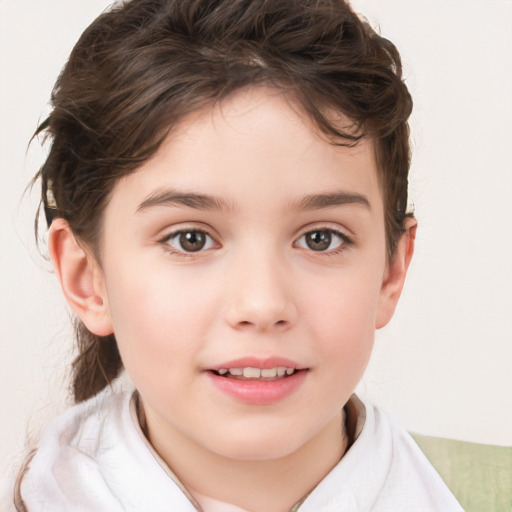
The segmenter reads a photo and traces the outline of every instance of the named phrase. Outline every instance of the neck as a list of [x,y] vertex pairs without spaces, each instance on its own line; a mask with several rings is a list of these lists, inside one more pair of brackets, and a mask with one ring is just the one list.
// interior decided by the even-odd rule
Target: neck
[[256,512],[284,512],[289,510],[306,496],[331,470],[339,461],[347,449],[347,439],[344,412],[334,418],[315,436],[297,450],[281,458],[265,460],[240,460],[224,457],[205,449],[179,433],[172,432],[162,441],[162,436],[154,436],[149,427],[146,435],[159,455],[195,499],[201,505],[204,497],[210,498]]

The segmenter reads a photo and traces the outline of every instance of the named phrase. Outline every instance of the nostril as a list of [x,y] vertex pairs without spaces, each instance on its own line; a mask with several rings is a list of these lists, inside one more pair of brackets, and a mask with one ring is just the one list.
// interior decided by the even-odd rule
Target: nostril
[[[275,327],[283,327],[287,325],[288,325],[288,321],[284,320],[279,320],[272,323],[267,324],[267,327],[271,327],[272,325]],[[243,320],[238,322],[238,327],[243,327],[241,328],[255,326],[258,324],[247,320]]]

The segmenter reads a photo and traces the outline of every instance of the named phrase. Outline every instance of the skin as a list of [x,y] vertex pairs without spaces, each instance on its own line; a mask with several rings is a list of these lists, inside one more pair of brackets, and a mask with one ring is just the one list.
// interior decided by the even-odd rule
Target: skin
[[[411,220],[391,262],[386,257],[383,203],[372,141],[366,138],[353,149],[335,146],[325,139],[285,93],[263,88],[248,88],[228,97],[220,104],[192,115],[175,128],[152,159],[116,184],[103,218],[101,251],[97,258],[76,241],[64,220],[56,219],[50,231],[50,254],[68,301],[87,327],[97,334],[115,333],[125,368],[141,395],[151,443],[192,493],[216,498],[252,510],[274,512],[287,510],[318,483],[340,459],[345,448],[341,412],[365,370],[372,348],[375,329],[387,324],[394,312],[413,250],[415,222]],[[243,403],[213,386],[208,369],[245,356],[288,358],[305,370],[305,378],[292,393],[271,404]],[[206,243],[202,251],[186,252],[176,232],[206,232]],[[331,237],[326,250],[311,249],[306,233]],[[207,203],[190,199],[190,194],[213,196],[214,200]]]

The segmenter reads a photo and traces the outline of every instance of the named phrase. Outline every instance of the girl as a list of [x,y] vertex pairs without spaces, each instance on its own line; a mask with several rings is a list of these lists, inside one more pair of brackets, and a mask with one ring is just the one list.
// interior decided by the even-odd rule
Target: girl
[[[411,97],[402,81],[400,59],[394,45],[377,35],[341,1],[260,1],[134,0],[118,4],[98,18],[82,35],[54,89],[52,114],[39,128],[51,138],[51,151],[39,174],[43,206],[49,228],[49,252],[65,296],[76,315],[79,356],[75,362],[73,387],[76,404],[49,427],[18,479],[16,508],[29,511],[116,510],[195,511],[462,510],[410,438],[380,411],[352,395],[370,357],[375,329],[386,325],[395,309],[412,255],[416,222],[406,209],[409,150],[407,120],[411,110]],[[127,392],[115,392],[110,385],[124,367],[134,386]]]

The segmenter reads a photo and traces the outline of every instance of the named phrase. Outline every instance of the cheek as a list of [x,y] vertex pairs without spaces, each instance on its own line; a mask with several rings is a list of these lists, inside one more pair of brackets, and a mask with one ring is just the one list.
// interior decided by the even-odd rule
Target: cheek
[[380,287],[378,279],[366,272],[353,272],[349,275],[340,275],[339,279],[331,279],[322,286],[316,288],[307,295],[307,302],[303,308],[311,319],[310,326],[314,331],[311,338],[317,340],[322,344],[319,351],[328,360],[330,359],[342,369],[345,374],[356,374],[364,370],[373,346],[375,318],[377,313]]
[[186,363],[190,367],[190,359],[200,349],[208,329],[214,298],[206,289],[199,292],[192,281],[178,275],[171,275],[168,269],[151,266],[137,266],[137,273],[127,271],[121,264],[109,273],[108,289],[109,305],[114,331],[126,370],[132,379],[136,380],[138,376],[144,379],[155,377],[158,373],[167,375],[166,380],[171,379],[176,373],[175,369]]

